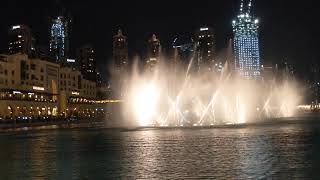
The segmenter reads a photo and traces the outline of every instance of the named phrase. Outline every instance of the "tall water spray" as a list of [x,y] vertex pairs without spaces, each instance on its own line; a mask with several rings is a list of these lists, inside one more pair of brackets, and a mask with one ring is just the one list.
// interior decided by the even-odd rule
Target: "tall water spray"
[[[275,80],[266,82],[262,80],[248,80],[238,76],[232,71],[232,67],[227,60],[221,71],[217,72],[213,71],[199,72],[190,72],[194,65],[192,57],[186,69],[178,66],[172,67],[172,63],[166,63],[158,64],[153,71],[141,72],[137,68],[133,68],[133,72],[128,81],[128,92],[125,98],[125,110],[128,120],[136,126],[206,126],[251,123],[270,119],[294,116],[296,107],[301,99],[296,82],[285,80],[287,81],[276,82]],[[176,55],[172,61],[177,62]],[[164,59],[160,59],[164,62],[169,62]]]

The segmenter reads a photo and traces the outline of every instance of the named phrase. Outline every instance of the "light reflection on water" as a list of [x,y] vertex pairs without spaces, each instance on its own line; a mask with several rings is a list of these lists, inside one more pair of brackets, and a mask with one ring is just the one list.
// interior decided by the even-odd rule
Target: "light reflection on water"
[[170,179],[175,178],[197,178],[208,179],[213,178],[236,179],[262,179],[266,178],[293,179],[319,178],[320,150],[320,123],[301,123],[299,124],[281,125],[277,124],[257,127],[216,129],[185,129],[169,130],[159,129],[135,131],[107,130],[62,130],[31,132],[0,135],[0,169],[1,179],[99,179],[122,178],[140,178],[149,179],[154,178],[161,179],[166,178]]

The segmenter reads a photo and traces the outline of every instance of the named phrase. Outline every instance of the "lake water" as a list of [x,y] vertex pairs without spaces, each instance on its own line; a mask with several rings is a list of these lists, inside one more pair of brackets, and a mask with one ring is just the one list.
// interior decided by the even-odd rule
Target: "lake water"
[[0,134],[0,179],[90,179],[192,179],[196,178],[203,179],[264,179],[268,178],[279,179],[316,179],[320,177],[320,120],[283,123],[275,123],[270,125],[252,126],[240,128],[200,129],[147,129],[136,131],[127,131],[116,129],[111,130],[103,129],[46,130],[46,131],[7,133]]

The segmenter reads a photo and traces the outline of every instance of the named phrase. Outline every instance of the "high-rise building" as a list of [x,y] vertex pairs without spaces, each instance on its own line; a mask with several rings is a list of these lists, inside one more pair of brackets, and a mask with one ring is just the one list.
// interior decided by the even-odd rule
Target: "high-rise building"
[[147,71],[153,71],[156,66],[159,62],[160,58],[161,48],[160,40],[158,39],[157,38],[155,34],[153,34],[151,38],[148,40],[147,51],[146,68]]
[[34,51],[35,51],[34,44],[34,39],[32,35],[31,30],[28,26],[24,25],[17,25],[10,27],[10,28],[8,32],[9,36],[9,41],[8,46],[9,50],[9,54],[12,54],[21,53],[29,55]]
[[81,71],[85,79],[95,81],[97,76],[96,70],[95,57],[95,53],[93,48],[92,45],[88,44],[78,49],[77,55],[77,59],[81,64]]
[[114,63],[113,72],[113,76],[112,87],[114,91],[114,95],[117,97],[123,97],[126,93],[126,83],[128,72],[128,48],[127,37],[123,35],[122,31],[123,30],[119,29],[117,35],[113,36],[113,59]]
[[123,35],[122,31],[123,30],[119,29],[117,35],[116,34],[113,38],[113,58],[114,62],[115,70],[120,71],[125,71],[127,70],[128,62],[128,50],[127,37]]
[[251,9],[253,1],[249,0],[248,4],[246,8],[244,6],[244,0],[241,0],[240,13],[234,21],[232,22],[234,35],[234,44],[235,64],[235,68],[239,75],[249,79],[261,79],[261,68],[260,55],[258,34],[259,22],[252,14]]
[[209,27],[201,27],[196,33],[196,39],[195,37],[196,43],[196,66],[198,66],[199,70],[204,71],[209,71],[213,70],[213,66],[215,62],[216,50],[215,40],[216,40],[213,29]]
[[55,61],[59,63],[65,63],[67,58],[68,58],[69,48],[69,27],[70,21],[69,19],[64,17],[65,16],[59,16],[51,20],[50,35],[50,52]]

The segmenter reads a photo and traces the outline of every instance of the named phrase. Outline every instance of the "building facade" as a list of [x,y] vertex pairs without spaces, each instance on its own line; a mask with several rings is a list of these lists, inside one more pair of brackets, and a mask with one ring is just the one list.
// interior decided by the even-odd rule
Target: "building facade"
[[82,111],[85,115],[89,112],[88,116],[92,116],[91,112],[95,112],[96,106],[94,106],[96,99],[96,92],[97,90],[95,81],[91,81],[84,78],[80,71],[69,67],[60,67],[60,92],[59,106],[60,112],[66,116],[70,116],[70,115],[74,116],[77,111]]
[[242,0],[240,7],[240,13],[237,17],[233,22],[234,42],[235,66],[236,71],[239,75],[248,79],[261,79],[261,69],[260,54],[258,34],[259,22],[252,14],[251,10],[252,4],[251,0],[248,3],[246,9],[244,6],[244,1]]
[[31,29],[28,26],[24,25],[17,25],[10,27],[8,31],[9,39],[8,46],[9,54],[23,53],[29,55],[31,55],[35,50],[34,43],[34,39],[32,35]]
[[214,67],[216,52],[216,43],[215,45],[216,38],[214,34],[213,28],[207,27],[201,27],[196,33],[195,37],[196,45],[196,59],[195,66],[197,66],[200,71],[201,72],[212,71]]
[[89,80],[96,81],[97,74],[96,70],[95,53],[95,52],[92,45],[88,44],[78,49],[77,56],[77,61],[79,61],[81,69],[81,73],[83,74],[84,78]]
[[56,116],[58,115],[58,106],[59,70],[59,65],[47,61],[43,61],[39,59],[30,59],[26,54],[17,54],[13,55],[1,55],[0,64],[0,92],[1,96],[0,105],[1,106],[0,115],[8,117],[19,117]]
[[99,113],[96,111],[97,107],[96,82],[84,79],[80,71],[69,67],[64,67],[56,63],[45,60],[29,57],[25,54],[18,53],[13,55],[0,55],[0,117],[13,118],[26,118],[34,119],[38,117],[48,117],[69,116],[67,109],[81,107],[85,107],[85,115],[89,112],[91,117],[94,115],[90,112]]

